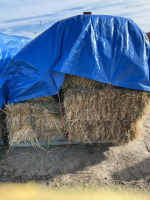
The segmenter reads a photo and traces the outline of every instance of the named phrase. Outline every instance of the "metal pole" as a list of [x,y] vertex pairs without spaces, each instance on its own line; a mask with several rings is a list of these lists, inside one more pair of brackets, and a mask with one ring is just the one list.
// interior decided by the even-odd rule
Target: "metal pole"
[[41,32],[42,34],[42,21],[40,21],[40,26]]

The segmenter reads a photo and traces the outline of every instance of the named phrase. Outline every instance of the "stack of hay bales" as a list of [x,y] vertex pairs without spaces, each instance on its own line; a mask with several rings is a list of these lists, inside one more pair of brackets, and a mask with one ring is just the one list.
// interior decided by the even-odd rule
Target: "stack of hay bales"
[[150,93],[144,91],[132,90],[114,86],[110,86],[109,91],[107,91],[109,86],[106,84],[84,78],[71,75],[67,75],[62,86],[62,90],[64,94],[64,99],[65,119],[67,130],[69,134],[70,139],[78,141],[86,142],[90,142],[90,143],[95,141],[100,142],[113,142],[117,144],[124,144],[129,142],[138,137],[140,130],[140,123],[148,105],[149,101]]
[[66,75],[64,82],[61,89],[63,100],[63,107],[65,124],[66,128],[65,132],[62,130],[64,129],[60,113],[60,103],[52,96],[42,97],[18,103],[10,104],[5,106],[5,114],[7,112],[6,121],[8,136],[10,147],[13,143],[30,142],[33,144],[44,141],[49,142],[56,140],[64,139],[66,132],[69,133],[69,139],[84,143],[101,142],[112,142],[119,145],[127,143],[138,137],[140,130],[140,123],[149,103],[150,92],[148,92],[128,89],[115,86],[108,86],[107,84],[77,76],[70,75]]
[[62,122],[60,118],[59,102],[56,102],[56,101],[53,96],[50,96],[46,97],[42,97],[25,101],[18,103],[10,104],[5,106],[5,112],[7,113],[6,120],[7,130],[9,134],[8,137],[10,146],[12,146],[14,142],[15,143],[25,142],[26,143],[30,142],[34,145],[33,146],[39,142],[49,142],[56,139],[61,138],[64,136],[63,131],[63,127]]

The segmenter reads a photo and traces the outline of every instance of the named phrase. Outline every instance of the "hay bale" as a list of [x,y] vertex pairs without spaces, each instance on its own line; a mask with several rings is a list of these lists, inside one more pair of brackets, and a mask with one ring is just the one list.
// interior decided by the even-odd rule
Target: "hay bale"
[[2,140],[3,130],[3,124],[2,111],[0,111],[0,140]]
[[61,88],[63,91],[70,88],[71,89],[72,87],[72,89],[76,88],[75,89],[77,88],[84,89],[99,89],[97,90],[104,89],[107,85],[107,84],[97,81],[96,81],[89,79],[73,75],[66,74],[64,81]]
[[23,142],[32,142],[34,146],[35,142],[43,141],[47,141],[54,140],[58,137],[63,137],[63,132],[62,134],[63,127],[62,122],[60,118],[59,103],[54,101],[54,98],[50,97],[43,97],[22,102],[18,103],[10,104],[5,106],[5,112],[7,113],[6,122],[7,128],[9,135],[9,137],[8,135],[10,145],[12,146],[14,142],[18,143]]
[[123,144],[128,142],[138,137],[140,128],[140,122],[146,110],[147,106],[149,102],[150,93],[148,92],[118,88],[110,88],[109,93],[104,95],[105,89],[99,90],[71,90],[73,89],[67,90],[64,94],[64,98],[65,118],[68,132],[71,139],[84,142],[89,142],[96,141],[103,142],[114,141],[119,144]]
[[2,110],[0,110],[0,141],[3,141],[4,137],[5,139],[6,133],[6,121],[5,123],[6,116],[5,112]]

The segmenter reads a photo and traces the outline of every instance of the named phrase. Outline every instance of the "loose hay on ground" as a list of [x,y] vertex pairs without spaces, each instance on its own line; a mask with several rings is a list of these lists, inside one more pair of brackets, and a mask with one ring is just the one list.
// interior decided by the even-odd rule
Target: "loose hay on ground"
[[6,120],[7,128],[9,135],[9,142],[11,146],[12,146],[15,141],[15,143],[26,142],[30,142],[34,143],[40,141],[45,141],[50,142],[50,140],[54,140],[59,137],[63,137],[63,129],[62,122],[60,118],[59,103],[55,102],[54,98],[50,96],[51,97],[43,97],[22,102],[18,103],[10,104],[5,106],[5,111],[7,114]]
[[64,99],[65,117],[67,129],[69,133],[71,139],[84,142],[89,142],[96,141],[103,142],[114,141],[119,144],[123,144],[128,142],[138,137],[140,129],[140,122],[144,114],[146,109],[149,102],[150,93],[148,92],[127,89],[117,88],[112,87],[107,94],[104,95],[106,89],[98,90],[86,90],[72,89],[64,91]]

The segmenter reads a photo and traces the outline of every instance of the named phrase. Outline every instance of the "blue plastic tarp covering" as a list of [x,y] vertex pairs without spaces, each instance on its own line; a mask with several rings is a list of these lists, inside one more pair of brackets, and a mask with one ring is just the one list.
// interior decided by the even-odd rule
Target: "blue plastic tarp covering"
[[31,38],[21,36],[17,36],[5,34],[0,32],[0,75],[7,64],[11,59],[12,58],[28,43],[31,41]]
[[150,45],[147,36],[132,20],[119,17],[99,15],[81,15],[65,19],[56,23],[51,27],[33,40],[14,57],[4,70],[1,77],[0,82],[1,97],[0,102],[1,108],[6,103],[12,103],[39,97],[57,94],[59,91],[64,80],[66,73],[87,78],[105,83],[133,89],[150,91],[150,80],[149,63]]
[[3,69],[7,64],[10,60],[10,54],[6,45],[3,39],[0,37],[0,76],[1,74]]

